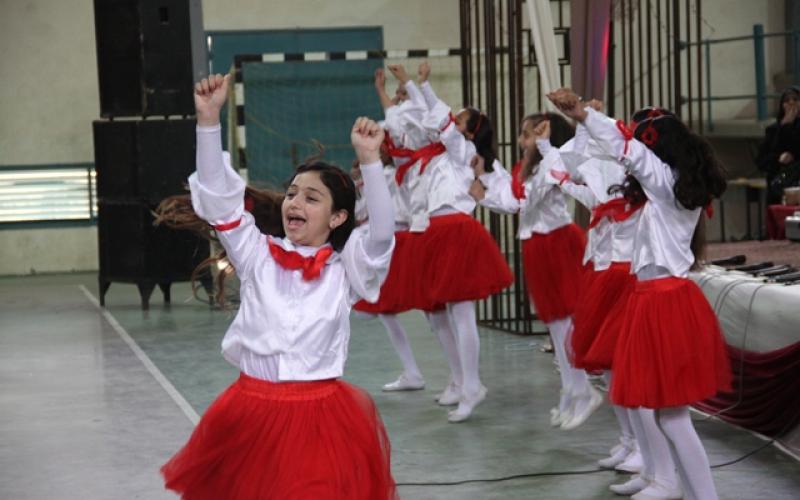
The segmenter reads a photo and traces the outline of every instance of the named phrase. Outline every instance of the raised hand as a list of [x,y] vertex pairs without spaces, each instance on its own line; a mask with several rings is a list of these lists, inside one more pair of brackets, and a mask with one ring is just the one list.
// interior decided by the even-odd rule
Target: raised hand
[[404,84],[410,80],[410,78],[406,70],[402,64],[393,64],[388,66],[388,68],[393,75],[403,84]]
[[585,104],[588,106],[595,110],[595,111],[602,112],[604,111],[604,102],[597,99],[591,99]]
[[475,155],[471,160],[470,164],[474,172],[476,178],[486,173],[485,168],[485,162],[484,158],[480,155]]
[[425,61],[419,65],[418,72],[418,82],[421,84],[427,81],[431,72],[431,68],[429,62]]
[[380,161],[380,148],[385,136],[384,130],[373,120],[366,117],[359,117],[356,120],[351,131],[351,141],[355,151],[357,159],[361,165],[372,163]]
[[385,89],[386,79],[385,72],[383,68],[379,68],[375,70],[374,77],[374,84],[376,88],[380,90]]
[[551,129],[549,120],[543,120],[534,128],[533,133],[537,140],[542,139],[550,139],[550,133]]
[[584,108],[584,104],[579,96],[573,90],[566,88],[561,88],[557,90],[549,93],[548,92],[547,96],[555,106],[567,116],[581,122],[586,119],[587,113]]
[[230,79],[230,75],[213,74],[196,83],[194,97],[198,125],[203,126],[212,126],[218,124],[220,112],[227,99],[228,85]]

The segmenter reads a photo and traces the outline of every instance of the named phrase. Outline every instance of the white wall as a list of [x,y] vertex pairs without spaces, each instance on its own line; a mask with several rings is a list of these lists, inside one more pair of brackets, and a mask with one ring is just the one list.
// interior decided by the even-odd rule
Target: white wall
[[71,271],[92,271],[98,268],[98,245],[96,227],[77,227],[71,228],[24,229],[8,229],[0,230],[0,275],[11,275]]

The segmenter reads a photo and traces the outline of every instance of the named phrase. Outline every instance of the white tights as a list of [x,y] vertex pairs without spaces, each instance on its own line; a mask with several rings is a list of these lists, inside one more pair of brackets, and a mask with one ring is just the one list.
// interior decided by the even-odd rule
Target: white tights
[[[629,414],[629,410],[623,407],[617,405],[611,404],[614,413],[620,427],[623,442],[628,442],[631,440],[635,439],[633,430]],[[610,370],[604,372],[603,376],[609,393],[611,392],[612,376],[612,372]]]
[[432,329],[436,334],[439,341],[444,351],[450,369],[452,382],[459,387],[463,387],[463,373],[455,335],[451,326],[446,310],[431,312],[426,313],[426,316]]
[[380,314],[379,317],[388,332],[390,340],[402,364],[404,374],[410,378],[420,380],[423,378],[417,364],[406,333],[397,316],[393,314]]
[[677,486],[677,479],[674,466],[667,439],[661,431],[656,423],[654,410],[645,408],[632,408],[628,410],[632,428],[642,455],[644,466],[642,476],[649,480],[654,480],[664,485],[671,486]]
[[683,485],[685,500],[714,500],[718,498],[712,476],[709,462],[703,446],[693,426],[687,405],[680,407],[662,408],[656,411],[657,421],[658,426],[669,441],[670,449]]
[[[574,368],[570,362],[567,353],[567,348],[566,344],[568,336],[573,326],[571,317],[569,317],[546,323],[553,341],[553,347],[559,364],[559,368],[562,386],[562,393],[573,396],[582,395],[589,392],[589,382],[588,377],[585,371]],[[559,409],[562,412],[568,409],[562,407],[569,398],[562,398]]]
[[448,303],[445,310],[426,314],[432,329],[437,335],[445,353],[451,372],[451,376],[454,383],[462,388],[462,393],[469,397],[473,396],[479,393],[481,389],[481,383],[479,375],[479,360],[480,342],[477,328],[474,303],[470,301]]
[[473,397],[479,393],[482,387],[479,375],[479,364],[480,342],[477,326],[474,301],[463,301],[454,303],[448,303],[446,309],[451,328],[455,334],[457,349],[463,376],[463,394],[468,397]]

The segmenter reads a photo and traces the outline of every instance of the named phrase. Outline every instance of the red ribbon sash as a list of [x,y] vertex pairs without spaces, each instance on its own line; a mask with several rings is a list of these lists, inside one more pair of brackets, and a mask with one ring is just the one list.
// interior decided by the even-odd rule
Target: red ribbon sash
[[643,203],[629,206],[626,198],[617,198],[596,206],[592,211],[592,218],[588,227],[591,229],[598,225],[605,217],[614,222],[622,222],[629,218],[645,204]]
[[415,150],[397,147],[393,142],[389,134],[386,133],[383,146],[388,154],[394,158],[408,158],[408,160],[397,167],[396,176],[396,181],[398,185],[402,184],[404,177],[407,172],[417,161],[422,160],[420,167],[420,174],[423,174],[428,163],[436,156],[445,152],[446,150],[445,146],[440,142],[432,143],[422,148]]

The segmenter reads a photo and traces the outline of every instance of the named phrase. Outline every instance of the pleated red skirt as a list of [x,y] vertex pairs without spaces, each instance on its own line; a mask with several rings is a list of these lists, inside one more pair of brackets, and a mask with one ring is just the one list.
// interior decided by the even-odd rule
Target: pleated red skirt
[[432,217],[429,226],[421,236],[421,244],[419,250],[420,268],[423,285],[419,292],[424,293],[427,304],[442,305],[455,302],[481,300],[499,292],[513,283],[514,277],[496,242],[482,224],[470,215],[459,213]]
[[725,342],[715,315],[699,287],[689,279],[671,277],[637,282],[625,308],[623,325],[615,349],[613,364],[614,379],[611,390],[611,400],[615,404],[627,407],[661,408],[687,405],[713,396],[720,391],[729,391],[731,386],[731,372]]
[[585,233],[576,224],[570,224],[546,234],[533,233],[532,237],[522,242],[524,272],[526,283],[538,317],[546,323],[571,316],[576,306],[578,294],[584,271],[582,262],[586,241]]
[[179,493],[187,500],[324,499],[392,499],[397,498],[395,484],[390,472],[390,443],[373,401],[364,391],[339,380],[307,382],[272,383],[241,374],[239,379],[221,394],[205,413],[185,446],[161,469],[167,488]]
[[372,303],[362,300],[354,304],[354,309],[361,312],[373,314],[396,314],[415,309],[426,311],[433,311],[443,309],[445,305],[432,303],[427,301],[427,295],[419,293],[424,285],[420,270],[420,250],[423,234],[406,231],[395,232],[395,246],[387,276],[381,288],[380,296],[377,302]]
[[[614,262],[606,270],[586,272],[584,282],[581,288],[574,313],[574,328],[571,338],[570,352],[575,367],[592,371],[597,370],[610,369],[610,362],[606,365],[588,357],[589,351],[593,349],[610,351],[609,358],[613,357],[613,351],[621,324],[622,314],[617,308],[621,300],[626,300],[636,282],[636,276],[630,273],[630,262]],[[607,331],[615,327],[616,331]],[[616,318],[611,314],[618,314]],[[606,330],[602,335],[601,330]]]

